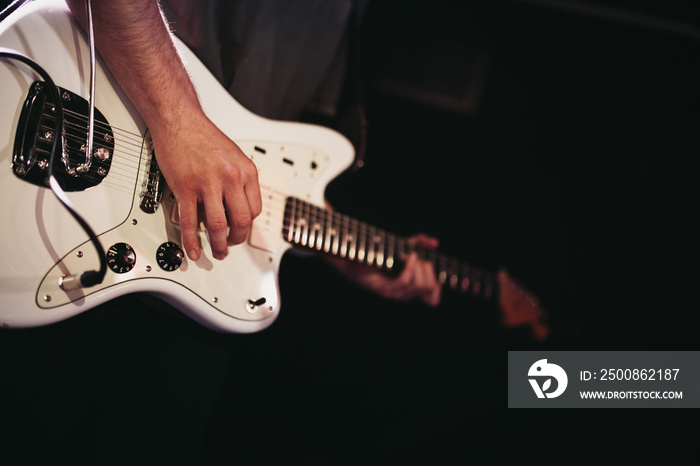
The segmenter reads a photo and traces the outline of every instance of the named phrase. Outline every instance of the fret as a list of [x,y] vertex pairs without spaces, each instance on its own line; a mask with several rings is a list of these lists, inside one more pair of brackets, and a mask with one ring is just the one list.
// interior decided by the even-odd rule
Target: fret
[[316,235],[316,245],[315,249],[318,251],[322,250],[323,244],[323,237],[324,239],[323,230],[323,225],[319,222],[315,223]]
[[386,242],[387,246],[385,265],[388,270],[392,269],[395,263],[394,259],[395,249],[395,237],[391,234],[387,234]]
[[308,208],[309,212],[308,216],[309,222],[308,221],[309,227],[309,242],[308,247],[311,249],[315,249],[317,232],[317,225],[316,214],[317,210],[316,210],[315,206],[308,204]]
[[446,257],[442,256],[439,261],[443,264],[442,267],[446,272],[446,278],[445,282],[451,289],[455,288],[459,281],[459,278],[455,262]]
[[347,247],[348,249],[347,241],[349,234],[348,227],[349,229],[349,220],[347,216],[342,216],[341,219],[340,237],[341,237],[340,243],[339,254],[341,258],[346,258],[347,254]]
[[290,241],[298,243],[299,241],[298,213],[298,203],[296,199],[293,199],[292,217],[290,221]]
[[295,242],[297,236],[298,226],[298,219],[299,203],[297,199],[292,199],[291,209],[292,208],[290,223],[290,242]]
[[311,207],[308,202],[304,202],[303,207],[303,211],[302,215],[304,216],[304,220],[302,223],[303,231],[301,237],[301,246],[308,246],[309,242],[309,236],[311,233]]
[[375,240],[378,247],[376,258],[377,257],[376,263],[378,267],[382,268],[384,264],[385,254],[385,236],[383,231],[379,231],[381,232],[375,236]]
[[383,265],[384,257],[384,243],[383,245],[384,239],[383,231],[375,228],[374,233],[372,237],[373,246],[375,257],[375,266],[380,269]]
[[299,223],[300,231],[298,232],[299,238],[298,236],[297,242],[303,246],[307,246],[308,234],[308,203],[302,203],[301,210],[301,218],[299,219]]
[[358,254],[358,262],[364,263],[366,258],[366,226],[364,223],[360,223],[360,226],[358,234],[359,241]]
[[459,279],[458,275],[454,274],[451,274],[450,277],[449,285],[451,289],[455,289],[457,287],[459,280]]
[[447,268],[443,262],[444,261],[437,260],[434,264],[437,274],[437,279],[439,284],[443,285],[447,283],[448,277],[448,273]]
[[325,215],[325,238],[323,248],[324,252],[329,253],[330,251],[332,237],[333,233],[332,216],[333,215],[331,211],[326,211],[324,217]]
[[455,261],[448,259],[449,267],[449,280],[448,285],[452,290],[456,289],[459,283],[459,266]]
[[467,269],[469,276],[468,289],[464,290],[475,296],[479,296],[482,290],[483,277],[483,273],[480,269],[473,267]]
[[327,236],[327,210],[318,208],[317,210],[319,214],[319,222],[318,220],[320,231],[318,244],[317,246],[317,250],[320,251],[325,249],[325,243]]
[[447,282],[447,272],[443,270],[442,270],[438,273],[438,277],[437,278],[439,283],[442,285]]
[[307,214],[309,229],[308,244],[307,246],[311,249],[315,249],[316,233],[316,229],[315,210],[313,206],[307,204],[308,208],[308,216]]
[[348,259],[355,261],[356,256],[357,248],[357,238],[358,234],[357,229],[357,221],[351,220],[349,223],[349,227],[350,231],[348,239]]
[[374,241],[374,227],[368,225],[367,232],[367,256],[366,261],[368,265],[373,265],[375,256]]
[[326,237],[325,232],[325,223],[324,223],[326,211],[327,210],[316,207],[316,227],[318,230],[316,237],[316,250],[319,251],[323,248],[323,239]]
[[466,293],[472,293],[473,291],[473,285],[474,281],[472,272],[470,268],[466,267],[463,272],[465,278],[462,283],[463,287],[463,291]]
[[355,222],[348,217],[344,217],[344,235],[341,248],[341,256],[350,260],[355,260],[356,248],[356,240],[357,236]]
[[323,236],[322,231],[323,228],[319,220],[319,214],[322,210],[312,205],[313,213],[313,220],[312,235],[313,237],[310,241],[310,247],[319,250],[321,249]]
[[284,217],[283,226],[283,233],[286,241],[291,242],[292,237],[291,234],[291,203],[293,202],[292,198],[288,197],[285,203]]
[[333,222],[334,234],[332,239],[331,254],[337,256],[339,251],[340,235],[340,214],[333,212]]
[[290,243],[294,242],[296,216],[295,214],[297,201],[292,197],[287,198],[287,212],[285,212],[285,217],[287,225],[287,239]]

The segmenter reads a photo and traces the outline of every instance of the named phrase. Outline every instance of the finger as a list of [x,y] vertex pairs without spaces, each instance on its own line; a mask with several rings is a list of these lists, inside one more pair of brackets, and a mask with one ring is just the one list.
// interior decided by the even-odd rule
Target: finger
[[421,247],[429,249],[436,249],[439,245],[439,240],[436,238],[423,233],[419,233],[410,237],[409,241]]
[[228,248],[227,237],[229,228],[224,205],[220,195],[206,195],[203,202],[205,211],[206,225],[213,257],[219,260],[224,259],[228,253]]
[[229,225],[228,236],[227,240],[229,245],[241,244],[246,239],[252,220],[251,210],[248,199],[244,190],[240,185],[230,185],[225,199],[228,215]]
[[438,282],[433,264],[429,263],[424,263],[424,271],[426,283],[423,299],[427,304],[433,307],[437,307],[439,305],[441,298],[441,294],[442,288]]
[[416,297],[423,297],[428,289],[428,284],[429,278],[428,276],[429,272],[428,268],[429,264],[423,261],[416,261],[415,270],[413,277],[412,287],[414,288]]
[[392,288],[393,298],[405,301],[416,297],[415,290],[415,284],[417,280],[416,274],[418,273],[418,257],[417,253],[413,252],[405,256],[403,269],[399,275],[394,281]]
[[262,209],[262,200],[261,191],[256,172],[256,176],[249,182],[245,184],[244,190],[252,218],[255,219],[261,213]]
[[417,253],[413,252],[407,256],[405,262],[405,267],[401,275],[397,279],[395,291],[398,299],[407,300],[418,298],[428,305],[434,307],[439,304],[441,295],[441,288],[437,280],[433,265],[429,262],[419,260]]
[[423,261],[418,261],[416,267],[415,280],[413,284],[415,297],[419,298],[427,304],[431,306],[437,305],[435,298],[435,294],[437,283],[434,274],[433,268],[431,263]]
[[199,240],[197,233],[198,224],[197,203],[195,196],[183,196],[178,200],[179,218],[183,247],[191,260],[195,261],[199,259],[201,252]]

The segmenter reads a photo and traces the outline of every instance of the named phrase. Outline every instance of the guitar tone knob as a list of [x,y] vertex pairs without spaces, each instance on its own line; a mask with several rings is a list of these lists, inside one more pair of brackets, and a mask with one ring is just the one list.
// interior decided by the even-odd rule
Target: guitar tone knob
[[126,273],[133,269],[137,258],[136,253],[130,245],[126,243],[116,243],[110,247],[106,254],[108,267],[114,272],[121,274]]
[[156,259],[160,268],[166,271],[174,271],[178,269],[184,260],[184,252],[175,242],[167,242],[160,245],[156,253]]

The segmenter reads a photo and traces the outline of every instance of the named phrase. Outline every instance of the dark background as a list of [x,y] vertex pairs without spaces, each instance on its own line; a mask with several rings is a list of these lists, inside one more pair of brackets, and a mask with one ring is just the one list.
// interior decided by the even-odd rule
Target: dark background
[[546,343],[533,342],[523,330],[502,330],[493,308],[465,297],[447,297],[439,309],[384,302],[343,281],[319,261],[287,257],[283,265],[281,283],[285,309],[271,330],[241,339],[240,358],[231,374],[231,401],[242,387],[266,397],[265,407],[228,404],[221,433],[244,439],[256,455],[269,444],[269,456],[299,459],[301,464],[362,463],[368,458],[404,464],[448,464],[467,460],[508,462],[524,459],[542,439],[573,451],[590,439],[598,449],[651,435],[658,439],[687,415],[663,411],[524,412],[506,409],[506,355],[508,350],[697,350],[692,292],[694,194],[692,164],[698,150],[698,16],[692,2],[550,2],[556,5],[582,7],[580,12],[520,1],[389,1],[371,2],[363,29],[361,70],[370,139],[363,169],[341,177],[329,187],[328,196],[337,209],[404,235],[423,230],[440,238],[443,251],[493,270],[503,266],[538,295],[551,314],[552,334]]
[[[440,238],[442,250],[493,270],[503,266],[541,297],[552,318],[552,337],[544,343],[533,342],[523,330],[502,330],[491,307],[464,297],[448,297],[438,310],[382,302],[336,277],[327,267],[308,259],[287,258],[280,276],[285,309],[270,331],[243,339],[240,366],[263,376],[243,385],[269,397],[267,409],[230,407],[228,419],[245,420],[232,431],[256,445],[267,442],[305,463],[378,458],[398,464],[450,464],[454,461],[521,461],[543,438],[573,451],[590,439],[599,448],[652,435],[658,439],[687,414],[615,410],[579,412],[527,412],[507,410],[505,370],[507,350],[696,350],[695,310],[691,303],[694,252],[694,199],[692,163],[698,152],[698,38],[696,13],[692,3],[552,2],[561,5],[624,7],[624,11],[600,11],[632,22],[601,18],[597,10],[571,11],[518,1],[371,2],[364,27],[362,72],[370,138],[363,168],[334,182],[327,195],[339,210],[405,235],[422,230]],[[241,389],[240,373],[233,370],[234,388]]]
[[[694,2],[551,1],[372,1],[362,26],[360,75],[369,125],[368,148],[362,169],[343,175],[329,186],[328,197],[338,210],[403,235],[421,231],[440,237],[442,251],[492,270],[504,266],[539,297],[551,315],[552,333],[547,342],[533,342],[524,330],[500,328],[495,308],[465,296],[446,296],[440,308],[385,302],[345,281],[319,259],[286,256],[280,274],[283,309],[277,322],[262,333],[239,336],[208,443],[207,457],[216,463],[337,464],[455,464],[467,461],[509,463],[546,454],[549,442],[578,452],[566,462],[587,462],[604,446],[679,433],[676,426],[691,415],[671,410],[507,410],[506,359],[508,350],[696,350],[694,293],[695,229],[694,163],[698,151],[699,17]],[[586,455],[577,448],[588,443],[597,446]]]

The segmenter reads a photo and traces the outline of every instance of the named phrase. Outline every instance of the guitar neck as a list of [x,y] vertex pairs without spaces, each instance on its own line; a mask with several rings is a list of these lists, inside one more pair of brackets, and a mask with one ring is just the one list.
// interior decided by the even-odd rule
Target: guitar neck
[[437,251],[420,247],[404,238],[332,210],[324,209],[294,197],[286,197],[283,230],[284,239],[295,246],[366,265],[388,273],[395,273],[400,270],[403,258],[414,251],[421,259],[430,262],[434,266],[439,283],[448,289],[477,297],[486,300],[492,300],[497,293],[497,284],[493,273],[450,257]]

